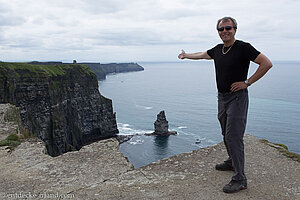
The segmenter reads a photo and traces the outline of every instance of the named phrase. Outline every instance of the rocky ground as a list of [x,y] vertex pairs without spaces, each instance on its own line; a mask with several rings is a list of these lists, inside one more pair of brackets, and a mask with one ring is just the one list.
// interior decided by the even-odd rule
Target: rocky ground
[[[227,154],[223,143],[168,158],[138,169],[134,169],[127,159],[118,149],[120,143],[115,139],[108,139],[85,146],[79,151],[69,152],[57,157],[51,157],[45,154],[45,148],[43,142],[35,138],[31,138],[24,141],[12,151],[4,146],[0,147],[0,199],[102,199],[107,200],[114,199],[157,199],[161,200],[204,199],[227,199],[234,200],[247,199],[260,200],[289,199],[293,200],[300,199],[300,163],[284,156],[281,152],[268,142],[263,143],[254,136],[245,135],[246,174],[248,179],[248,189],[232,194],[225,194],[222,190],[223,186],[230,181],[233,172],[224,172],[214,170],[215,164],[223,161]],[[16,133],[18,126],[3,117],[9,108],[4,106],[0,113],[0,132],[3,137],[11,133]]]
[[94,143],[84,147],[79,152],[69,152],[58,157],[51,157],[43,153],[44,149],[43,143],[35,138],[23,143],[10,153],[4,147],[0,147],[0,198],[5,199],[27,199],[41,199],[61,197],[65,199],[164,199],[264,199],[300,199],[300,163],[284,156],[275,148],[260,142],[255,136],[245,135],[246,173],[248,179],[248,189],[232,194],[226,194],[222,192],[222,187],[229,182],[233,172],[223,172],[214,170],[215,163],[221,162],[226,156],[225,148],[221,143],[216,145],[168,158],[135,170],[128,161],[118,150],[118,143],[116,139],[109,139]]

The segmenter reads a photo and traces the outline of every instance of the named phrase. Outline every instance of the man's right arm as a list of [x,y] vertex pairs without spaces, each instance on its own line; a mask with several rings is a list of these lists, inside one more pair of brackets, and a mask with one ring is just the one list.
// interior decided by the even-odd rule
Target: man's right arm
[[207,51],[203,52],[191,53],[186,53],[183,49],[181,53],[181,54],[178,55],[178,58],[181,59],[191,59],[195,60],[202,59],[209,59],[207,60],[213,59],[208,55]]

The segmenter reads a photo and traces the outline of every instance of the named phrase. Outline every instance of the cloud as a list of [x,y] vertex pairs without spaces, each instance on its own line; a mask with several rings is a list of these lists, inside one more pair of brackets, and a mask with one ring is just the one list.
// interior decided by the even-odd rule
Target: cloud
[[[229,15],[237,18],[238,22],[237,38],[251,42],[274,57],[279,57],[278,52],[266,48],[276,44],[283,47],[282,51],[292,51],[282,43],[300,45],[299,27],[299,18],[297,9],[300,5],[300,1],[286,0],[280,0],[275,2],[270,0],[247,0],[238,2],[231,0],[225,2],[219,0],[213,1],[191,0],[187,2],[178,0],[147,0],[143,1],[133,0],[129,1],[113,0],[46,0],[42,1],[28,0],[19,1],[15,0],[6,1],[0,0],[0,49],[2,49],[2,58],[14,58],[24,60],[33,60],[29,57],[35,54],[35,59],[44,58],[49,55],[49,59],[71,58],[75,55],[79,56],[78,60],[98,59],[100,54],[106,56],[100,59],[111,60],[127,57],[131,59],[147,60],[156,56],[148,56],[155,51],[163,50],[155,59],[162,60],[169,60],[176,59],[176,52],[183,48],[192,51],[203,51],[221,42],[215,29],[216,19]],[[281,54],[282,59],[296,59],[286,54]]]
[[19,17],[11,17],[7,15],[3,14],[0,14],[0,27],[11,26],[17,26],[22,24],[26,21],[25,20]]

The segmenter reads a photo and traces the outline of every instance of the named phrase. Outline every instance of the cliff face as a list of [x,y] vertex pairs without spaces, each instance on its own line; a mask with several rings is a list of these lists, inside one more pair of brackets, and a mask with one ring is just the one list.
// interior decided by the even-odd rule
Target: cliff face
[[125,72],[140,71],[144,70],[145,69],[136,63],[110,63],[108,64],[101,64],[102,67],[106,73],[106,74],[113,73],[121,73]]
[[106,78],[106,73],[100,64],[101,63],[79,63],[82,64],[87,65],[96,75],[98,80],[105,80]]
[[97,76],[86,66],[74,64],[44,65],[45,66],[15,63],[6,63],[0,62],[0,103],[10,103],[15,105],[19,108],[22,122],[27,129],[45,142],[49,154],[53,156],[62,154],[73,149],[79,149],[84,145],[102,139],[110,137],[118,133],[115,114],[113,112],[112,101],[100,95],[98,88]]
[[142,71],[145,69],[136,63],[112,63],[108,64],[92,63],[81,63],[79,64],[84,64],[90,67],[93,72],[97,75],[98,80],[102,80],[106,79],[106,75],[112,73],[120,73],[138,71]]

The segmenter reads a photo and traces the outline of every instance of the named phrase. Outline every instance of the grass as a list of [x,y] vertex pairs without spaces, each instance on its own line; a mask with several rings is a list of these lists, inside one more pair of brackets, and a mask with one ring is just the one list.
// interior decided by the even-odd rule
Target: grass
[[74,68],[80,69],[81,73],[87,74],[89,75],[94,74],[90,69],[89,67],[85,65],[75,64],[69,64],[47,65],[35,65],[27,63],[16,63],[0,62],[0,78],[1,76],[12,77],[42,77],[61,76],[66,75],[67,71]]
[[0,146],[8,146],[9,149],[12,150],[16,147],[21,144],[19,136],[15,135],[17,134],[12,134],[8,136],[7,135],[6,139],[5,139],[1,141],[0,142]]
[[21,142],[29,138],[33,138],[34,136],[29,134],[29,131],[27,130],[25,130],[22,135],[18,136],[17,134],[12,134],[6,137],[4,140],[0,141],[0,146],[6,146],[9,148],[7,149],[13,150],[18,146],[22,143]]
[[289,151],[287,146],[283,144],[277,143],[272,143],[267,140],[263,139],[261,140],[259,140],[263,143],[268,144],[268,145],[277,149],[284,155],[289,158],[290,158],[295,161],[300,162],[300,155],[296,153],[292,152]]

